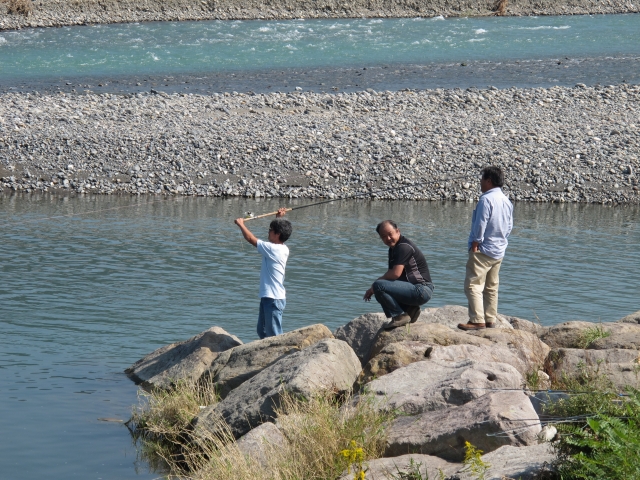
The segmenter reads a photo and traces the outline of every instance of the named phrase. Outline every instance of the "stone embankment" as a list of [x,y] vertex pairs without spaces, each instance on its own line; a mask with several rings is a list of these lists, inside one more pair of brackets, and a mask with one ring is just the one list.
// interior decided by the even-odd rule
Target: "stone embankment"
[[270,338],[239,345],[239,340],[217,326],[186,341],[166,346],[140,360],[125,372],[146,388],[167,388],[168,375],[175,381],[192,381],[207,377],[224,385],[222,401],[204,408],[193,421],[195,436],[217,431],[220,417],[226,421],[243,452],[260,459],[263,442],[280,445],[287,440],[279,430],[276,409],[283,390],[305,397],[319,391],[355,391],[354,403],[363,394],[375,409],[399,413],[387,429],[384,457],[368,462],[368,478],[388,479],[409,467],[412,459],[435,475],[440,470],[449,478],[471,478],[463,470],[464,447],[466,440],[485,452],[482,460],[491,465],[486,479],[516,478],[531,479],[555,457],[549,443],[556,434],[554,427],[539,421],[541,401],[549,401],[548,394],[530,391],[525,378],[538,378],[537,389],[548,389],[554,377],[593,372],[607,375],[616,387],[638,386],[638,350],[640,346],[640,312],[610,323],[569,322],[547,328],[519,318],[500,316],[497,328],[468,333],[460,332],[454,325],[467,319],[466,307],[425,308],[416,324],[388,331],[381,329],[386,320],[382,314],[364,314],[332,333],[320,323]]
[[640,86],[623,84],[619,86],[485,89],[378,92],[371,90],[354,93],[283,93],[261,94],[226,93],[209,96],[157,93],[118,96],[92,93],[81,95],[4,94],[0,103],[0,188],[6,192],[111,193],[217,196],[308,198],[358,197],[363,198],[473,201],[479,197],[478,176],[481,167],[488,164],[501,165],[507,174],[507,192],[512,200],[542,202],[639,203],[638,174],[640,167]]
[[278,0],[274,1],[250,0],[113,0],[0,0],[0,29],[7,29],[130,22],[229,19],[266,19],[378,17],[382,18],[450,16],[515,15],[560,15],[628,13],[640,11],[640,4],[626,0],[462,0],[451,2],[447,0],[388,1],[352,0],[348,2],[339,0]]

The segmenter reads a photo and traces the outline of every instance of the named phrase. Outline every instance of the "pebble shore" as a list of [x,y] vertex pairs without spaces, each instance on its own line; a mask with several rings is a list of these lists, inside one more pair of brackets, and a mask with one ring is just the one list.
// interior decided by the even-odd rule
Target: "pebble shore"
[[[380,18],[451,16],[456,17],[496,15],[498,2],[494,0],[466,0],[462,1],[434,0],[399,1],[387,2],[364,0],[353,0],[346,2],[339,0],[277,0],[267,2],[260,0],[159,0],[60,0],[0,0],[0,30],[34,27],[51,27],[77,25],[152,21],[176,21],[197,20],[331,18],[359,18],[363,17]],[[626,0],[512,0],[505,3],[504,15],[570,15],[636,13],[640,12],[640,3]],[[13,4],[18,4],[29,3],[33,6],[29,16],[9,13]]]
[[623,84],[617,86],[532,88],[401,91],[320,94],[304,92],[261,94],[226,93],[208,96],[187,94],[143,93],[119,95],[89,93],[82,95],[4,94],[0,102],[0,188],[6,192],[35,192],[270,197],[303,198],[329,198],[348,197],[394,199],[475,201],[479,196],[478,175],[481,167],[491,163],[503,167],[507,178],[506,192],[514,201],[610,203],[640,203],[637,174],[640,167],[640,86]]

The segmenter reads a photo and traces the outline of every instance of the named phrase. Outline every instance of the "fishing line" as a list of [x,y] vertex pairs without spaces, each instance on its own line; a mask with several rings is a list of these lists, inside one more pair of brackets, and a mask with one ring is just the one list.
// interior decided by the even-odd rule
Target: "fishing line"
[[[373,196],[381,193],[399,190],[405,188],[423,186],[440,183],[445,183],[454,180],[473,178],[477,177],[477,174],[469,174],[446,178],[444,179],[422,181],[409,184],[405,184],[387,188],[357,193],[350,195],[333,198],[309,204],[285,209],[287,212],[330,203],[336,201],[357,199],[357,198],[365,196]],[[266,217],[274,215],[279,212],[275,211],[255,216],[251,212],[246,212],[250,215],[243,220],[247,221]]]

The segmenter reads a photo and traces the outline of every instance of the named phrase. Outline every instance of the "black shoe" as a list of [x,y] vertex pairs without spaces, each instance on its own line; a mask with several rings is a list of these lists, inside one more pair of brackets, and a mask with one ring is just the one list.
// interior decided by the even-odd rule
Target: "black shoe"
[[406,325],[411,321],[411,317],[408,314],[404,313],[403,314],[392,317],[391,321],[384,325],[383,327],[385,330],[389,330],[395,328]]
[[419,306],[413,306],[408,309],[406,313],[410,316],[411,320],[410,319],[410,323],[415,323],[418,319],[421,313],[421,310]]

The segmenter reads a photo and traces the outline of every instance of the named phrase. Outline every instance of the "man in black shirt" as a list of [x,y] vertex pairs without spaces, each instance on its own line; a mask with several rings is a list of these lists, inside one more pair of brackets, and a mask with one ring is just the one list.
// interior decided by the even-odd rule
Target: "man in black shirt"
[[416,322],[420,314],[420,306],[428,302],[432,296],[434,288],[425,257],[412,241],[401,235],[396,223],[390,220],[386,220],[377,225],[376,230],[382,240],[389,248],[388,258],[389,256],[388,271],[376,281],[365,293],[364,300],[368,301],[375,295],[376,300],[380,303],[387,317],[392,319],[384,328],[389,329]]

